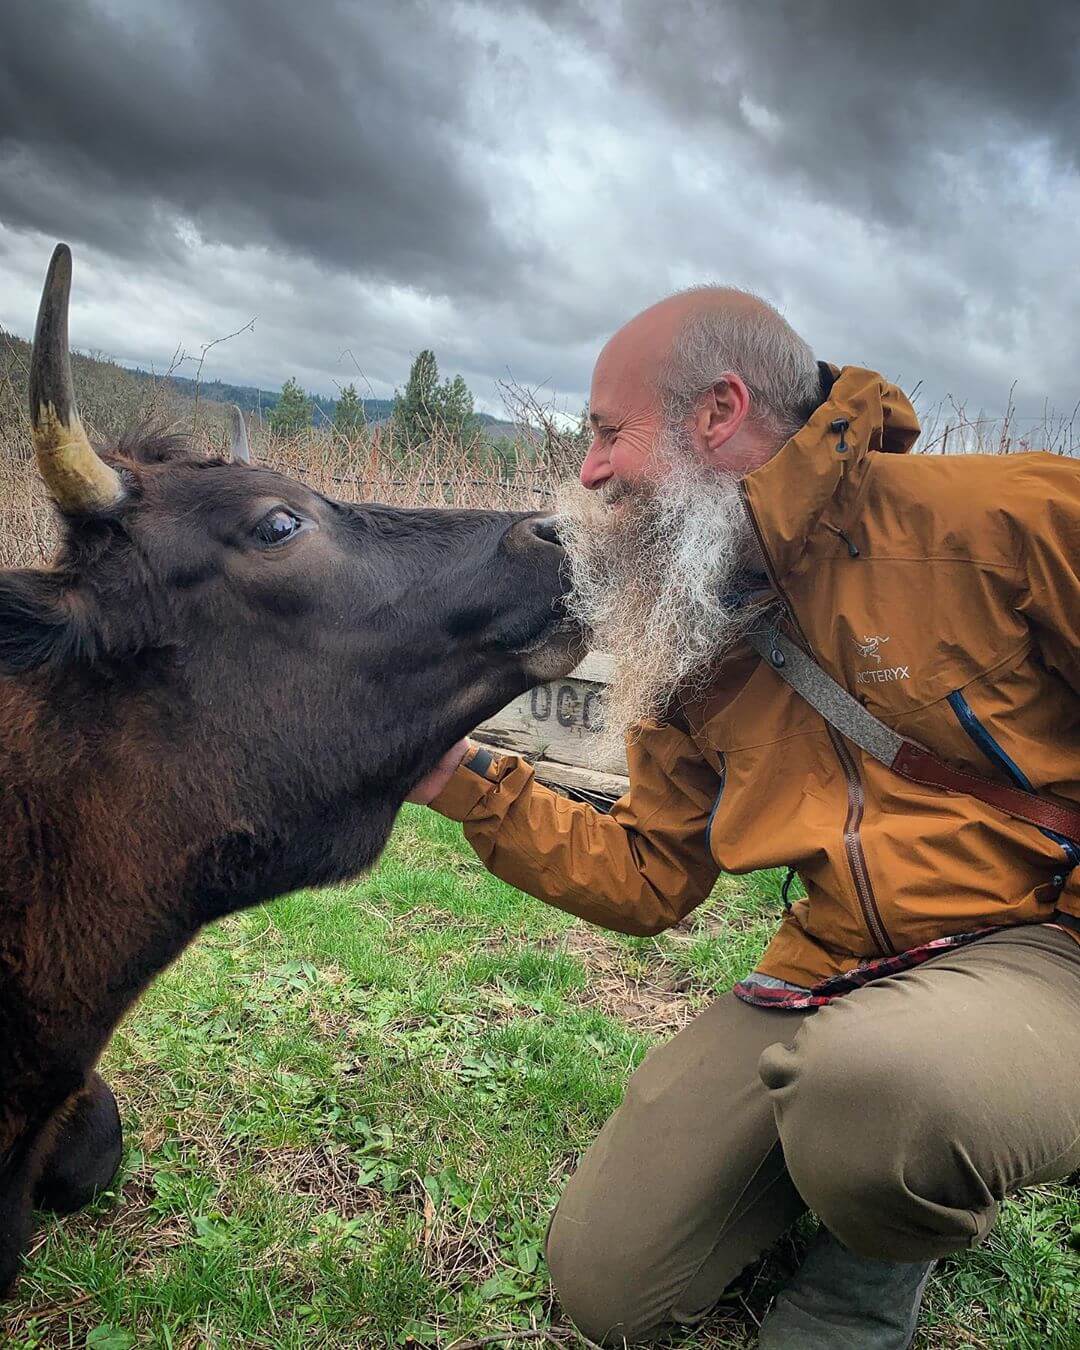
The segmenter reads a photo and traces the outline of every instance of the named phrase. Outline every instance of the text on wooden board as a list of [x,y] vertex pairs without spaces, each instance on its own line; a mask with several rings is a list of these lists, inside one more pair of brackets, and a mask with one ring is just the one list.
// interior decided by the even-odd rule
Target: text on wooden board
[[547,722],[553,715],[560,726],[567,728],[579,727],[589,732],[596,732],[602,729],[602,696],[599,690],[594,689],[583,693],[572,684],[565,683],[557,686],[550,684],[539,685],[531,691],[529,704],[532,717],[538,722]]

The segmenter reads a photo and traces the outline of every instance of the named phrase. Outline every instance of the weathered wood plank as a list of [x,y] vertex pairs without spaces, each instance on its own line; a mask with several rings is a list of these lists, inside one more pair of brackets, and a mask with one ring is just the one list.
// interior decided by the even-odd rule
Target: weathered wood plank
[[599,773],[576,766],[541,760],[534,764],[536,776],[542,782],[569,789],[586,796],[597,797],[612,801],[620,797],[629,789],[629,779],[619,775]]
[[493,747],[522,755],[535,764],[538,778],[592,799],[613,800],[624,793],[628,784],[625,752],[620,750],[598,758],[592,741],[602,722],[603,694],[614,664],[606,653],[590,653],[582,663],[565,678],[537,687],[517,699],[476,729],[476,738]]
[[612,657],[606,653],[598,652],[589,652],[582,661],[570,674],[569,678],[577,680],[606,684],[610,683],[613,671],[614,663]]
[[511,749],[532,759],[543,759],[582,767],[598,772],[625,776],[627,772],[625,754],[620,750],[597,758],[592,741],[601,724],[604,685],[599,682],[580,680],[571,675],[561,680],[539,686],[512,702],[477,729],[477,735],[503,748]]

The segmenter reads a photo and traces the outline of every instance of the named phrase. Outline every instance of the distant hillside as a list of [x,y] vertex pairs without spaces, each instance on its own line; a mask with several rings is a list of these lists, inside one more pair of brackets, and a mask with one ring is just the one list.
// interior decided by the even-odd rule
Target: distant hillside
[[[191,412],[197,389],[202,413],[215,425],[225,425],[227,405],[236,404],[248,414],[269,413],[278,403],[279,392],[214,380],[199,381],[176,375],[161,377],[137,367],[128,367],[94,356],[72,353],[77,398],[85,420],[99,434],[115,434],[150,412],[181,423]],[[0,329],[0,430],[23,425],[26,375],[29,367],[30,345],[26,340]],[[517,439],[521,429],[514,424],[480,412],[476,417],[490,440]],[[393,400],[369,398],[363,400],[365,418],[372,425],[385,421],[392,414]],[[333,422],[336,400],[313,395],[315,427]]]
[[[276,406],[281,392],[250,386],[239,386],[216,380],[200,382],[200,397],[215,402],[235,404],[248,413],[267,413]],[[485,413],[476,413],[477,420],[492,437],[515,437],[520,429],[514,424]],[[393,399],[365,398],[362,401],[366,420],[371,424],[384,421],[392,415]],[[309,395],[315,408],[314,424],[332,423],[336,407],[336,400],[317,395]],[[196,382],[190,378],[171,376],[167,383],[184,396],[194,398]]]
[[[217,380],[199,382],[200,398],[227,404],[235,404],[248,413],[267,413],[276,406],[280,393],[251,386],[240,386]],[[392,399],[362,399],[366,419],[370,422],[385,420],[392,411]],[[317,395],[310,395],[315,409],[314,423],[333,422],[336,400]],[[173,375],[165,382],[186,398],[195,398],[196,382],[190,378]],[[147,372],[138,369],[133,373],[155,379]]]
[[[192,402],[185,393],[141,372],[129,369],[110,361],[74,352],[71,356],[77,403],[84,421],[95,435],[116,436],[126,428],[148,417],[179,423],[191,416]],[[30,350],[30,342],[0,329],[0,434],[6,442],[26,432],[26,405]],[[225,423],[225,409],[215,409],[207,398],[204,420]]]

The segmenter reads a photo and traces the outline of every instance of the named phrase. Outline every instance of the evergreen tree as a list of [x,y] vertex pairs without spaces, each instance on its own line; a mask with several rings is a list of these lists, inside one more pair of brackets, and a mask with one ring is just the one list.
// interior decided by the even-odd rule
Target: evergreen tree
[[464,443],[474,438],[479,431],[475,415],[473,397],[463,378],[459,373],[452,382],[448,381],[440,388],[440,399],[442,406],[442,419],[448,433],[455,439]]
[[433,351],[425,349],[414,359],[404,392],[396,393],[392,418],[395,438],[405,446],[416,447],[442,435],[464,442],[476,437],[477,428],[472,395],[461,375],[440,383],[437,362]]
[[433,350],[425,349],[414,359],[404,391],[395,394],[392,422],[395,438],[408,447],[418,446],[431,438],[437,426],[435,399],[438,387],[438,368]]
[[363,404],[354,385],[350,383],[341,390],[335,409],[333,424],[336,430],[348,436],[354,436],[363,430],[366,421]]
[[276,406],[269,413],[267,419],[271,432],[284,435],[292,435],[311,426],[312,422],[312,401],[305,394],[295,379],[290,377],[284,384]]

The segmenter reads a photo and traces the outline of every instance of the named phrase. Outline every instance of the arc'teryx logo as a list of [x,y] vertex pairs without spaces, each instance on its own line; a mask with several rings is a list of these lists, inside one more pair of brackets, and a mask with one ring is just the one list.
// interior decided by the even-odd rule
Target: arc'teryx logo
[[882,669],[881,646],[890,641],[889,635],[866,635],[860,640],[854,637],[852,641],[864,659],[873,660],[879,668],[856,671],[856,682],[860,684],[873,683],[882,683],[910,679],[909,666],[898,666]]
[[879,636],[864,636],[862,643],[856,639],[852,639],[854,643],[864,658],[872,658],[880,667],[882,658],[879,653],[882,645],[891,639],[886,635]]

